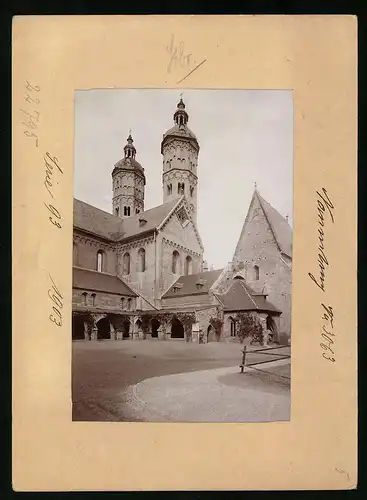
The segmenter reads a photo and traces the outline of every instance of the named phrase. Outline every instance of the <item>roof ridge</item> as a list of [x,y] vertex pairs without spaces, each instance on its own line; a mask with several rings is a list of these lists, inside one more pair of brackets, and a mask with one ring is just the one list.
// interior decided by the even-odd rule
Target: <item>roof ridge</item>
[[[264,214],[266,220],[269,226],[275,242],[277,246],[279,251],[281,252],[281,247],[279,243],[278,239],[276,235],[273,227],[270,221],[266,210],[263,205],[263,201],[265,201],[258,192],[256,189],[255,192],[257,196],[261,207]],[[272,206],[271,208],[272,208],[275,210]]]
[[90,204],[90,203],[78,199],[74,197],[74,201],[81,203],[101,212],[117,220],[119,220],[118,219],[122,221],[124,220],[117,216],[116,216],[113,214],[95,206]]
[[237,280],[235,281],[239,281],[241,286],[242,286],[248,296],[254,305],[255,305],[256,309],[258,309],[258,307],[256,303],[252,297],[252,296],[249,292],[247,288],[245,283],[243,281],[245,280]]

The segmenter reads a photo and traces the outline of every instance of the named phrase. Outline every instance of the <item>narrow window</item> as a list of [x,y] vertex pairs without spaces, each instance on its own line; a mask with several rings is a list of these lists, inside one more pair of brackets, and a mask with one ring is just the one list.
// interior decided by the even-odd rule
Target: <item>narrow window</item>
[[119,216],[119,207],[116,207],[115,210],[115,215],[118,216]]
[[255,276],[255,280],[259,280],[259,266],[255,265],[254,268]]
[[87,294],[85,291],[83,294],[82,292],[83,301],[83,305],[86,306],[87,304]]
[[130,207],[128,206],[124,206],[124,216],[130,216]]
[[73,243],[73,265],[78,265],[78,250],[77,245],[74,241]]
[[105,253],[101,250],[100,249],[97,253],[97,271],[100,272],[104,272],[106,263],[105,260]]
[[188,275],[192,274],[192,258],[189,256],[187,256],[185,262],[185,275]]
[[140,272],[145,272],[146,264],[146,253],[144,249],[142,248],[141,248],[138,253],[138,260],[139,266],[138,268]]
[[131,306],[132,300],[133,299],[129,298],[127,300],[127,310],[131,310]]
[[130,254],[127,252],[126,252],[123,257],[123,275],[129,275],[130,273]]
[[140,211],[137,207],[136,212],[137,215],[138,213],[139,215]]
[[94,292],[91,296],[92,300],[92,306],[95,306],[96,295]]
[[230,320],[230,333],[231,337],[235,337],[236,335],[236,323],[231,317]]
[[121,305],[121,309],[124,310],[125,308],[125,299],[122,297],[120,300]]
[[190,189],[190,196],[193,197],[194,191],[194,187],[191,186]]
[[179,256],[180,258],[179,252],[175,250],[172,255],[172,273],[174,274],[178,273],[179,263]]

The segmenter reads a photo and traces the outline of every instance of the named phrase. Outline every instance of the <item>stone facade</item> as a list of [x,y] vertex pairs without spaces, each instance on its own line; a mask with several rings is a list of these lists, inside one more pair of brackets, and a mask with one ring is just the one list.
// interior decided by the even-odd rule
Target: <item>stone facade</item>
[[138,302],[136,297],[125,296],[123,295],[97,291],[73,288],[72,301],[75,306],[84,307],[90,311],[94,308],[98,308],[106,310],[122,312],[123,311],[133,311],[137,309]]
[[233,258],[234,274],[242,275],[250,286],[256,291],[265,291],[269,300],[282,311],[280,322],[280,335],[290,336],[291,326],[291,295],[292,275],[291,260],[289,256],[283,255],[276,240],[268,219],[261,204],[259,197],[255,194],[252,200],[243,230]]
[[102,271],[112,274],[116,274],[116,250],[114,245],[99,238],[97,236],[87,235],[74,228],[73,235],[73,265],[87,269],[97,270],[98,251],[103,253]]

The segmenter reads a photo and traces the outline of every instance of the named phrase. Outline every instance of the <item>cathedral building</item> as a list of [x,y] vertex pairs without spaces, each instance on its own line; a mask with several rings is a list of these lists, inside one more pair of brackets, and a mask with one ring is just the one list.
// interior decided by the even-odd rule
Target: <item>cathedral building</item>
[[[108,213],[74,198],[73,245],[73,340],[89,340],[157,337],[161,339],[184,338],[188,341],[198,341],[200,335],[206,341],[236,338],[235,315],[242,310],[257,314],[264,327],[273,332],[273,340],[286,344],[290,335],[290,324],[292,231],[287,221],[255,191],[232,261],[221,270],[208,270],[203,259],[204,250],[197,225],[199,158],[200,149],[198,139],[188,126],[189,116],[181,97],[173,116],[174,124],[164,135],[161,143],[163,204],[146,210],[144,205],[146,181],[144,168],[137,160],[137,151],[130,133],[122,157],[112,168],[112,213]],[[214,328],[216,318],[221,318],[222,326],[220,334]]]

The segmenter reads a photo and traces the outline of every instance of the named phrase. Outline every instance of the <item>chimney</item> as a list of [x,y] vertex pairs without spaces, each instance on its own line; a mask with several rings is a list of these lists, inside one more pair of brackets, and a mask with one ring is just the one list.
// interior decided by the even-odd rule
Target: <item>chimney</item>
[[207,272],[208,270],[208,265],[207,261],[204,261],[203,264],[203,272]]

